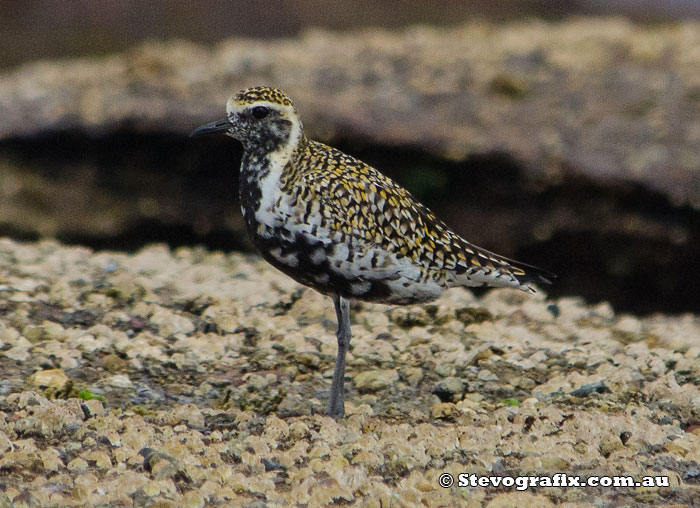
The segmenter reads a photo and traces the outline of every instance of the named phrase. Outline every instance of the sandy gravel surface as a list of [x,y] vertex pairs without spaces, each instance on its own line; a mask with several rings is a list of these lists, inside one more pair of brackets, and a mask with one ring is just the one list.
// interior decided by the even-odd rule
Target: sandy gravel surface
[[[348,360],[348,417],[338,423],[322,415],[335,356],[334,317],[330,300],[299,286],[255,257],[153,246],[131,255],[62,246],[53,242],[23,245],[3,238],[0,249],[0,506],[185,506],[408,506],[687,506],[700,499],[700,342],[700,319],[696,316],[638,318],[617,314],[605,303],[592,306],[571,298],[554,301],[509,290],[492,291],[480,299],[463,290],[451,290],[432,305],[401,307],[359,304],[353,308],[353,341]],[[506,487],[440,487],[437,479],[444,472],[486,475],[633,475],[668,475],[670,487],[586,488],[541,487],[522,492]]]

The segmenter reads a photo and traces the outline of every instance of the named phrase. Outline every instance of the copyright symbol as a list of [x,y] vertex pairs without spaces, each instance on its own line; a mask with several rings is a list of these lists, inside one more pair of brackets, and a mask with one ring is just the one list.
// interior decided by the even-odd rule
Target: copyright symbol
[[454,481],[454,480],[451,474],[447,473],[443,473],[439,476],[438,481],[439,485],[444,488],[448,488],[452,486]]

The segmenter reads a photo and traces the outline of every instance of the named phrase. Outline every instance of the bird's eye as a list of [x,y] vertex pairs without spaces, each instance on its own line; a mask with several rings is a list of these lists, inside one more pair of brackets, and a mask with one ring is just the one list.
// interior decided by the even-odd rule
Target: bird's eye
[[255,118],[259,120],[264,118],[267,117],[270,112],[270,108],[263,106],[257,106],[252,109],[252,114]]

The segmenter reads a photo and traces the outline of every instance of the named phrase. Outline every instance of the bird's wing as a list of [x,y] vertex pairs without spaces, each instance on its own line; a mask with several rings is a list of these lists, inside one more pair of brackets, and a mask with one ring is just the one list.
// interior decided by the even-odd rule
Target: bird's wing
[[330,230],[340,234],[346,241],[360,249],[379,249],[400,259],[407,257],[413,264],[426,270],[443,272],[448,285],[487,286],[509,286],[532,291],[531,282],[548,283],[555,275],[542,269],[501,256],[471,244],[449,228],[445,223],[401,186],[372,167],[342,152],[324,146],[323,153],[333,152],[332,163],[314,164],[322,170],[306,176],[314,189]]

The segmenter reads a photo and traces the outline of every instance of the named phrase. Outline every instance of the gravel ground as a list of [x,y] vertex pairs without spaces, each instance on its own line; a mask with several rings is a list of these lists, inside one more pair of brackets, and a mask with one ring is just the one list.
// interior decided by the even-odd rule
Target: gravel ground
[[[608,304],[588,305],[573,297],[554,301],[509,290],[495,290],[478,299],[466,290],[452,290],[431,305],[402,307],[360,304],[353,307],[353,339],[348,361],[348,417],[338,422],[322,415],[335,356],[334,317],[331,300],[302,288],[255,257],[153,245],[132,255],[65,246],[49,241],[26,245],[0,238],[0,507],[51,506],[309,506],[344,505],[373,507],[406,506],[688,506],[700,499],[700,362],[700,318],[691,315],[640,317],[617,315]],[[486,475],[633,475],[668,475],[670,487],[586,488],[540,487],[521,492],[511,487],[440,487],[437,479],[444,472]]]

